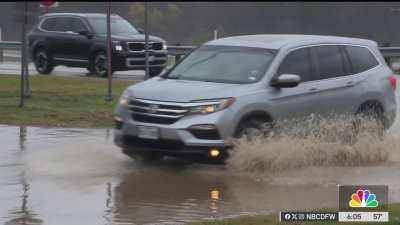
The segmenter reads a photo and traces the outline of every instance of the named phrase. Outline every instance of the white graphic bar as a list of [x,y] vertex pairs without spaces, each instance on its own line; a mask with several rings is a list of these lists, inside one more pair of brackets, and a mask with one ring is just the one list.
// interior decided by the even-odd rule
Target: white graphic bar
[[388,222],[389,220],[389,216],[388,212],[339,212],[339,222]]

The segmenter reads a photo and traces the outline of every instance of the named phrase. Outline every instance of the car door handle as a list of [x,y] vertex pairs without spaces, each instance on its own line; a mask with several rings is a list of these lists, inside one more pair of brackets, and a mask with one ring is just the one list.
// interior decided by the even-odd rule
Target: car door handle
[[316,88],[311,88],[310,87],[309,92],[313,93],[318,91],[318,89]]
[[346,83],[346,85],[350,85],[349,86],[354,84],[354,82],[352,81],[350,81]]

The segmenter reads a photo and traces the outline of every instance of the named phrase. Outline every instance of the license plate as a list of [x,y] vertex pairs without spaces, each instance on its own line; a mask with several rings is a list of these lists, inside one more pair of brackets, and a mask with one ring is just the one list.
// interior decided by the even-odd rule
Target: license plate
[[143,126],[139,126],[139,135],[137,135],[141,138],[150,139],[159,139],[159,131],[157,127],[151,127]]

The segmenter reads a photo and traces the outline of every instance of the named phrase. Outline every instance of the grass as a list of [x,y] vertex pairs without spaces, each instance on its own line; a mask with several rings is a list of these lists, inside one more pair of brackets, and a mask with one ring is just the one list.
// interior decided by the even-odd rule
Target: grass
[[[242,216],[235,218],[197,222],[188,223],[187,225],[334,225],[347,224],[347,223],[340,222],[281,222],[280,223],[278,214],[273,214],[271,215],[244,216]],[[400,225],[400,203],[395,204],[389,205],[389,222],[381,222],[377,223],[365,222],[357,222],[353,224],[362,225],[380,224],[385,225]],[[332,212],[337,210],[314,210],[317,212]],[[351,224],[351,222],[348,223]]]
[[125,88],[134,83],[133,81],[119,80],[113,80],[112,83],[114,101],[106,101],[107,93],[107,80],[99,78],[81,78],[45,76],[34,76],[30,77],[30,86],[32,97],[25,100],[25,107],[18,107],[20,102],[20,76],[0,75],[0,124],[7,125],[30,126],[53,127],[99,128],[108,127],[113,127],[112,114],[120,95]]

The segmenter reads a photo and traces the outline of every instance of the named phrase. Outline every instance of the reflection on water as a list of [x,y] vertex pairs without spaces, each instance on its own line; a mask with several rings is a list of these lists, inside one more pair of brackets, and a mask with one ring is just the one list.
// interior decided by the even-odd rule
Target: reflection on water
[[38,215],[31,211],[28,207],[28,201],[29,195],[28,193],[29,189],[29,185],[27,184],[23,184],[23,185],[22,206],[9,211],[9,212],[11,219],[5,222],[4,225],[27,224],[41,224],[44,222],[40,219],[36,218]]
[[219,196],[219,192],[216,188],[216,190],[211,191],[211,201],[210,206],[212,213],[212,218],[216,218],[215,217],[218,212],[218,204]]
[[112,130],[96,129],[91,130],[77,129],[55,129],[28,127],[14,127],[0,126],[1,147],[0,168],[0,224],[59,224],[63,225],[88,224],[183,224],[188,221],[218,218],[249,214],[268,213],[281,210],[301,210],[337,206],[337,184],[362,183],[389,184],[391,201],[400,201],[400,165],[396,163],[371,167],[349,168],[305,168],[301,170],[260,174],[234,173],[220,165],[207,165],[191,164],[175,159],[169,159],[157,165],[139,165],[121,153],[112,142]]
[[25,150],[26,148],[26,141],[27,127],[23,126],[21,126],[20,129],[20,133],[19,135],[20,139],[19,144],[20,142],[20,148],[21,150]]

